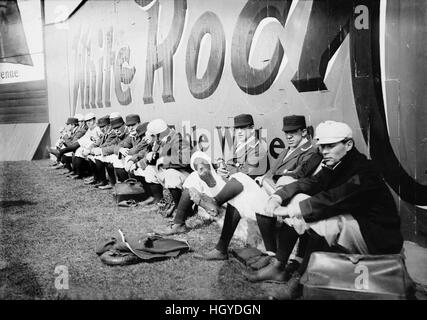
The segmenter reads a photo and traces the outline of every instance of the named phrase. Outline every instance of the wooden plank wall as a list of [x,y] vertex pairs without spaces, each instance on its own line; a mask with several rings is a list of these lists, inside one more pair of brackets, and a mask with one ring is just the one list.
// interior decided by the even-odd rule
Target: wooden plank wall
[[19,124],[0,124],[0,161],[11,161],[32,160],[48,127],[49,123],[21,123]]
[[46,84],[46,80],[41,80],[39,81],[35,81],[0,85],[0,124],[25,123],[49,123],[48,112],[48,108]]

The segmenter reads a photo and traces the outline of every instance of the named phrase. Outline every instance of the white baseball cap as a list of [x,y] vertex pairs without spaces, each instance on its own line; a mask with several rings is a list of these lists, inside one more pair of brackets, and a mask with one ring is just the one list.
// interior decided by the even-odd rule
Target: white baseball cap
[[150,121],[148,125],[147,126],[147,130],[146,134],[147,136],[159,134],[162,132],[164,132],[168,127],[166,122],[162,119],[156,119],[151,121]]
[[74,118],[78,119],[79,123],[81,121],[84,121],[84,116],[82,114],[78,113],[77,112],[74,116]]
[[117,118],[121,117],[121,114],[118,112],[112,112],[109,117],[111,119]]
[[84,118],[85,121],[88,121],[92,119],[96,118],[95,114],[91,112],[87,114],[86,114]]
[[316,139],[318,144],[327,144],[336,143],[342,141],[346,139],[353,139],[352,130],[346,123],[328,120],[319,124],[316,129],[314,139]]

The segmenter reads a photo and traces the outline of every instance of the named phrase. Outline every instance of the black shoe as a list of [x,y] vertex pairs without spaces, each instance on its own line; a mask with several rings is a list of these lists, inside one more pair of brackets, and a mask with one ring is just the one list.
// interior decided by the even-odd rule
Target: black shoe
[[113,189],[114,186],[110,183],[107,183],[107,184],[99,186],[98,189],[102,190],[106,190]]
[[283,284],[278,284],[274,286],[270,285],[269,287],[264,286],[264,289],[267,289],[268,300],[294,300],[298,298],[302,295],[302,287],[300,283],[301,275],[297,272],[295,272],[287,283]]
[[249,265],[252,269],[257,270],[261,269],[269,265],[271,262],[272,257],[267,255],[263,256],[261,256],[258,260],[253,263],[249,264]]
[[99,188],[100,186],[104,186],[108,184],[108,182],[104,181],[100,181],[102,182],[99,182],[93,186],[96,188]]
[[286,272],[285,267],[282,262],[276,259],[277,258],[272,258],[270,264],[254,273],[243,272],[244,276],[250,281],[253,282],[268,281],[279,282],[283,283],[286,282],[287,276]]
[[184,222],[184,224],[172,224],[166,231],[162,231],[156,232],[158,234],[164,236],[170,236],[172,235],[185,233],[189,231]]
[[217,260],[227,260],[228,258],[228,253],[224,253],[216,249],[214,249],[205,254],[196,254],[195,253],[194,258],[202,260],[208,260],[212,261]]

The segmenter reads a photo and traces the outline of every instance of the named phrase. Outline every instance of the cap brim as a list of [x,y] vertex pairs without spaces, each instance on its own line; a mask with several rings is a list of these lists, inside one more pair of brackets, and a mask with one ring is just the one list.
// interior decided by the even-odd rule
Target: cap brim
[[331,144],[343,141],[346,138],[324,138],[320,139],[316,138],[314,139],[318,141],[317,142],[316,144],[320,145],[321,144]]

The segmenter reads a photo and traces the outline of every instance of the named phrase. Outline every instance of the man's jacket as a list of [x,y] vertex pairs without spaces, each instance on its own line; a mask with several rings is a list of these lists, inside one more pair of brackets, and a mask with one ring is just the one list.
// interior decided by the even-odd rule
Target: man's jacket
[[83,137],[87,130],[87,128],[86,126],[82,126],[80,127],[75,127],[71,133],[64,136],[64,145],[68,147],[72,145],[78,141],[81,137]]
[[357,220],[363,237],[371,254],[390,254],[399,253],[403,245],[403,241],[400,229],[400,220],[392,194],[372,161],[353,147],[334,169],[323,167],[316,175],[304,178],[283,187],[276,192],[282,199],[282,205],[286,205],[293,196],[299,193],[303,193],[312,196],[300,203],[302,216],[306,222],[313,222],[344,214],[350,214]]
[[259,176],[264,174],[268,169],[268,162],[267,147],[265,142],[257,139],[256,139],[254,135],[251,139],[250,137],[247,142],[239,146],[235,144],[233,147],[233,158],[226,161],[228,171],[232,174],[237,172],[241,172],[253,177]]
[[129,133],[128,129],[123,125],[124,126],[120,127],[120,132],[117,134],[115,130],[112,130],[111,134],[109,137],[108,142],[104,143],[103,147],[102,145],[101,147],[103,156],[106,156],[114,154],[117,149],[118,152],[118,145],[128,137]]
[[164,169],[182,169],[190,172],[191,170],[190,166],[191,150],[191,146],[188,140],[183,138],[181,134],[171,128],[170,134],[161,141],[156,141],[151,149],[158,154],[157,162],[159,158],[163,158],[163,163],[162,165]]
[[[143,135],[137,136],[139,135],[131,135],[129,134],[126,138],[117,145],[114,150],[114,153],[119,155],[119,159],[120,157],[119,152],[120,148],[124,148],[129,149],[128,155],[131,156],[138,155],[141,151],[141,157],[142,155],[142,151],[147,150],[147,148],[149,144],[147,142],[143,140]],[[137,158],[138,157],[136,157],[132,159],[135,163]]]
[[[291,176],[297,179],[307,176],[312,174],[319,165],[322,159],[322,157],[317,148],[311,141],[308,141],[302,145],[298,147],[285,159],[290,149],[286,148],[279,156],[273,164],[269,171],[266,173],[266,177],[272,178],[275,183],[280,176],[286,175]],[[305,165],[303,171],[302,169],[303,163]]]

